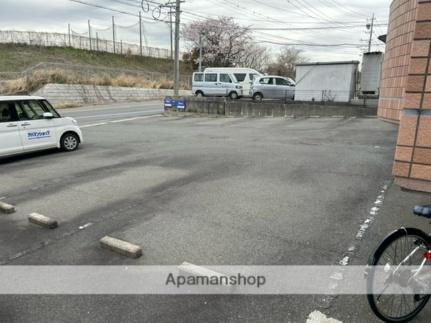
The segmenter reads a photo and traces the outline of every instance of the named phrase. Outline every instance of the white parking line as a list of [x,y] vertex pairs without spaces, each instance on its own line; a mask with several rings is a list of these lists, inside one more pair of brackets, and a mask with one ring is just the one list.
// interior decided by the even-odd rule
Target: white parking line
[[310,313],[306,321],[306,323],[342,323],[341,321],[331,318],[328,317],[324,314],[319,311],[312,311],[314,312]]
[[144,116],[140,117],[136,117],[124,119],[111,121],[108,123],[117,123],[136,120],[143,119],[145,119],[150,118],[163,116],[161,114],[157,114],[157,115]]
[[136,120],[152,118],[157,117],[163,116],[160,114],[155,114],[157,115],[152,115],[146,116],[129,118],[125,119],[116,120],[103,122],[99,123],[89,124],[85,124],[79,127],[82,128],[86,128],[99,126],[104,125],[106,125],[110,123],[118,123],[123,122]]
[[135,104],[137,105],[132,104],[132,106],[123,104],[115,105],[107,107],[105,106],[94,106],[91,108],[78,108],[62,109],[59,111],[64,111],[65,113],[72,112],[87,112],[94,111],[115,110],[131,108],[135,108],[148,107],[154,106],[158,104],[160,105],[160,101],[151,101],[153,102]]
[[146,113],[160,112],[162,110],[158,109],[156,110],[148,110],[142,111],[128,112],[116,113],[106,114],[102,114],[86,116],[76,116],[75,119],[80,120],[84,119],[99,118],[104,117],[102,118],[108,117],[126,115],[135,115],[139,114]]
[[99,126],[109,124],[106,122],[101,122],[103,123],[88,124],[86,124],[79,127],[81,128],[85,128]]

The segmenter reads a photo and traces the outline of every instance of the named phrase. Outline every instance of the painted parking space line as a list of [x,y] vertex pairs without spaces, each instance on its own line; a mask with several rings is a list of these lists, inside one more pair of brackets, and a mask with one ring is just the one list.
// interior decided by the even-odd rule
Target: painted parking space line
[[73,112],[87,112],[116,110],[123,109],[137,108],[146,107],[151,107],[161,103],[157,101],[151,101],[151,102],[134,105],[131,105],[133,106],[123,104],[108,106],[109,107],[103,106],[94,106],[91,108],[78,108],[64,109],[60,109],[60,111],[62,111],[66,113]]
[[82,128],[86,128],[99,126],[106,125],[112,123],[118,123],[130,121],[145,119],[146,119],[163,116],[161,115],[163,114],[158,114],[154,115],[150,115],[138,117],[129,118],[116,120],[102,122],[98,123],[90,124],[85,124],[79,127]]
[[157,114],[157,115],[144,116],[140,117],[136,117],[124,119],[116,120],[108,122],[110,123],[118,123],[130,121],[145,119],[156,117],[158,117],[162,116],[161,114]]
[[341,323],[343,322],[329,317],[319,311],[312,311],[314,312],[310,313],[306,321],[306,323]]
[[75,119],[79,120],[86,119],[110,117],[112,117],[124,115],[132,115],[130,116],[146,113],[162,112],[161,111],[160,109],[156,109],[158,110],[154,110],[136,111],[126,112],[116,113],[102,114],[86,116],[75,116]]
[[103,123],[87,124],[85,124],[79,127],[82,128],[95,127],[97,126],[106,125],[109,123],[105,122],[101,122]]

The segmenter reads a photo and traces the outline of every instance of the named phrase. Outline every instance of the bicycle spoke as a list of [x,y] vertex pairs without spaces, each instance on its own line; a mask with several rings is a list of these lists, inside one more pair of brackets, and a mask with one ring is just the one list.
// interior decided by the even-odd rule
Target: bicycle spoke
[[[391,240],[384,250],[379,254],[375,264],[384,270],[375,270],[372,276],[372,281],[370,286],[373,296],[374,306],[373,310],[387,318],[388,320],[409,319],[419,311],[425,304],[428,299],[428,295],[414,295],[402,294],[408,286],[404,286],[405,279],[407,279],[413,274],[408,267],[413,266],[420,268],[423,261],[423,254],[422,250],[426,245],[426,241],[419,236],[406,232],[406,234],[401,234],[397,237]],[[395,288],[393,293],[388,290]],[[382,287],[381,282],[385,283]],[[388,292],[392,294],[385,294]]]

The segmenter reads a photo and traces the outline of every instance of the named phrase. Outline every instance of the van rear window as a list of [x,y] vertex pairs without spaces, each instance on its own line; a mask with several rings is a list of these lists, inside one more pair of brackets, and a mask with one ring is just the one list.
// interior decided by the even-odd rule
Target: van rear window
[[243,82],[245,79],[247,75],[246,73],[235,73],[234,75],[238,82]]
[[203,73],[196,73],[194,76],[194,81],[197,82],[202,82],[203,80]]

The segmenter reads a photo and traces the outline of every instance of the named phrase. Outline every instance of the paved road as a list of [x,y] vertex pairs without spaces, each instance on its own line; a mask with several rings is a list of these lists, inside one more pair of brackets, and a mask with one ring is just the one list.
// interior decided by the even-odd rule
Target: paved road
[[159,114],[163,112],[162,100],[156,100],[154,101],[149,101],[133,103],[122,103],[105,105],[89,106],[80,108],[64,109],[59,110],[61,115],[73,117],[78,120],[80,125],[89,125],[113,121],[120,121],[124,119],[128,119]]
[[[0,217],[0,263],[10,265],[85,264],[138,265],[179,264],[185,261],[200,265],[278,265],[337,264],[356,235],[359,226],[366,218],[380,188],[390,177],[396,134],[396,126],[373,119],[249,119],[153,117],[84,127],[85,143],[80,150],[72,153],[49,152],[5,160],[1,165],[0,197],[18,207],[17,214]],[[343,320],[350,314],[337,307],[337,312],[321,307],[323,297],[313,296],[1,296],[0,301],[0,322],[36,321],[41,322],[119,322],[176,322],[209,321],[303,322],[313,310],[318,309]],[[98,240],[107,234],[143,245],[144,256],[136,260],[127,259],[99,247]],[[50,231],[28,224],[27,214],[31,212],[39,212],[56,218],[61,222],[58,229]],[[79,118],[97,115],[91,123],[100,122],[121,109],[105,107],[95,112],[80,108],[69,112]],[[375,321],[368,311],[349,318],[349,322]],[[93,224],[84,230],[77,229],[88,223]],[[360,299],[361,308],[367,311],[364,300]],[[156,110],[149,102],[148,110]]]

